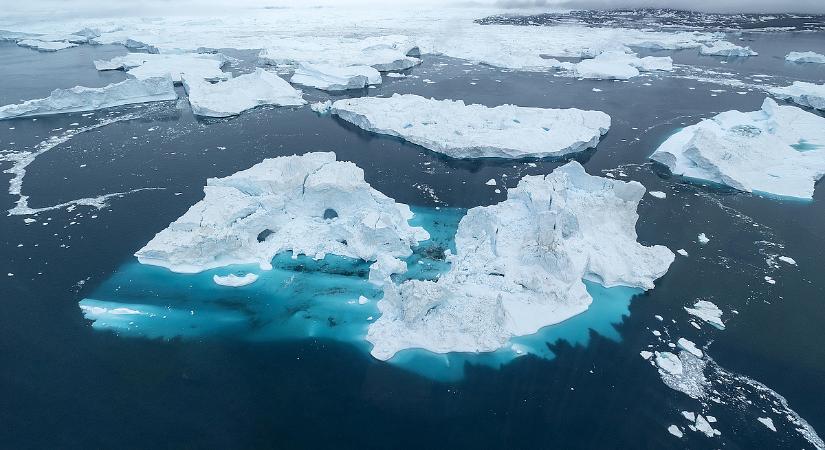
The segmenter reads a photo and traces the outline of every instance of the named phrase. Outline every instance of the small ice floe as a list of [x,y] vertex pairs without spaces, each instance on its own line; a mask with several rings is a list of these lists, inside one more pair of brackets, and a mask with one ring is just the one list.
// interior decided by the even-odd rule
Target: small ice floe
[[380,84],[382,80],[381,74],[375,68],[368,66],[338,66],[326,64],[316,64],[302,63],[295,71],[290,82],[326,91],[341,91],[355,89],[362,89],[368,86]]
[[437,82],[424,78],[426,79],[422,79],[422,82],[426,84],[434,84]]
[[770,276],[765,276],[764,279],[768,284],[775,284],[776,282],[777,281]]
[[93,61],[98,71],[113,70],[124,70],[130,75],[138,79],[144,79],[167,76],[171,76],[173,81],[178,84],[182,83],[184,79],[191,80],[198,79],[211,82],[226,80],[232,77],[231,73],[222,71],[222,67],[227,64],[228,60],[225,56],[219,53],[170,53],[158,54],[138,52],[132,52],[125,55],[116,57],[108,61],[99,60]]
[[301,92],[295,89],[286,81],[271,72],[258,68],[255,72],[243,75],[221,82],[212,84],[199,78],[190,79],[185,77],[184,84],[193,113],[200,116],[213,117],[227,117],[239,114],[244,111],[263,105],[288,106],[299,106],[307,103],[302,97]]
[[404,74],[397,72],[388,72],[384,74],[384,75],[391,78],[405,78],[408,76]]
[[646,360],[650,360],[650,359],[653,355],[653,353],[649,351],[641,351],[640,354],[641,357]]
[[670,425],[667,430],[669,433],[678,438],[682,438],[683,437],[683,433],[679,427],[675,425]]
[[748,47],[744,47],[736,45],[727,41],[716,41],[702,46],[701,45],[699,52],[703,55],[730,57],[746,57],[759,55]]
[[687,251],[684,249],[679,249],[678,248],[677,253],[685,257],[687,257],[689,256]]
[[592,88],[592,91],[595,92],[602,92],[602,89],[596,88]]
[[806,82],[795,81],[789,86],[772,88],[768,91],[778,98],[788,100],[805,107],[821,110],[825,110],[825,84],[818,84]]
[[652,196],[659,199],[665,199],[667,195],[665,192],[659,191],[650,191],[647,193]]
[[678,356],[670,352],[657,352],[655,354],[655,362],[660,370],[672,375],[681,375],[683,372],[683,366],[681,361]]
[[239,287],[246,286],[253,283],[258,280],[259,275],[252,273],[247,273],[247,274],[240,276],[234,274],[230,274],[225,276],[214,275],[213,278],[214,283],[222,286],[233,287]]
[[778,259],[779,260],[786,263],[790,265],[797,265],[796,261],[792,258],[787,256],[779,256]]
[[683,338],[679,338],[677,342],[677,346],[681,349],[687,351],[695,356],[699,358],[703,358],[703,351],[696,347],[695,343],[687,339]]
[[78,44],[66,41],[48,41],[37,39],[25,39],[17,42],[18,46],[32,49],[43,52],[53,52],[79,46]]
[[699,244],[704,245],[708,243],[709,243],[710,239],[707,237],[705,233],[700,233],[697,238]]
[[358,303],[359,305],[363,305],[367,303],[368,303],[369,300],[364,296],[359,296]]
[[639,58],[636,54],[619,51],[605,51],[590,59],[585,59],[574,65],[574,75],[579,78],[592,79],[619,80],[626,80],[638,76],[641,72],[664,71],[671,71],[673,66],[671,57],[656,57],[650,56]]
[[772,419],[768,417],[760,417],[756,419],[770,430],[774,432],[778,431],[777,430]]
[[721,330],[725,329],[725,326],[721,319],[722,311],[712,302],[704,300],[701,300],[696,302],[693,308],[689,308],[685,307],[685,310],[690,314],[708,323]]
[[696,430],[704,434],[708,437],[712,437],[721,435],[721,432],[718,430],[713,428],[710,423],[705,417],[700,414],[697,414],[696,419],[694,426]]
[[332,106],[332,101],[328,100],[323,102],[317,102],[310,104],[310,109],[319,114],[325,114],[329,113]]
[[491,186],[496,186],[497,184],[496,180],[493,178],[492,178],[485,182],[486,185]]
[[811,51],[799,52],[794,51],[786,55],[785,59],[790,62],[801,63],[810,63],[825,64],[825,55]]

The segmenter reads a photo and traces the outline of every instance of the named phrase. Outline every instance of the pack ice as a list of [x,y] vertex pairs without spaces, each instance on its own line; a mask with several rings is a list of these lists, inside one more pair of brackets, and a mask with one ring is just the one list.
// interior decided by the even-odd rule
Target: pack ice
[[793,106],[779,106],[774,100],[766,98],[760,111],[749,112],[727,111],[680,130],[669,138],[651,155],[652,159],[668,166],[674,174],[725,185],[747,192],[759,192],[788,197],[811,199],[814,191],[814,183],[825,174],[825,119]]
[[802,106],[808,107],[821,110],[825,110],[825,84],[817,84],[805,82],[795,81],[790,86],[773,88],[769,92],[776,97],[789,100]]
[[675,255],[664,246],[642,246],[636,239],[637,206],[646,189],[637,181],[625,182],[588,175],[578,162],[570,162],[546,176],[525,176],[516,188],[508,190],[508,199],[496,205],[472,208],[460,222],[455,239],[457,253],[449,257],[451,269],[436,281],[408,280],[399,285],[385,285],[385,294],[378,304],[382,316],[369,327],[367,338],[373,345],[372,355],[385,361],[404,348],[420,348],[439,353],[454,352],[488,352],[504,347],[511,337],[535,333],[542,327],[563,321],[586,310],[592,301],[582,280],[591,280],[607,287],[624,286],[652,289],[655,280],[665,274]]
[[171,76],[175,83],[181,83],[183,77],[190,79],[198,78],[209,81],[225,80],[231,77],[231,73],[223,72],[222,67],[229,61],[221,54],[180,53],[166,54],[134,53],[127,54],[107,60],[97,60],[93,62],[98,71],[111,70],[124,70],[130,75],[139,79],[167,76]]
[[290,82],[327,91],[339,91],[364,88],[370,85],[379,85],[382,81],[380,72],[372,67],[368,66],[337,66],[322,64],[316,65],[305,63],[299,66],[294,73]]
[[190,78],[184,77],[184,84],[194,115],[213,117],[226,117],[239,114],[244,111],[263,105],[290,106],[299,106],[307,103],[302,99],[301,92],[296,90],[287,82],[273,73],[258,68],[255,72],[243,75],[221,82],[212,84],[199,77]]
[[267,159],[257,165],[224,178],[209,178],[204,189],[205,197],[134,254],[141,263],[165,267],[175,272],[192,273],[234,264],[259,264],[263,270],[271,268],[271,260],[276,254],[289,251],[296,257],[301,254],[320,260],[328,254],[377,262],[373,267],[385,273],[387,267],[412,254],[411,246],[430,237],[425,229],[407,224],[413,215],[408,206],[396,202],[365,183],[363,170],[349,162],[336,161],[335,153],[319,153]]
[[388,98],[366,97],[339,100],[333,103],[330,112],[368,131],[395,136],[434,151],[455,158],[472,158],[495,157],[504,158],[553,157],[581,151],[596,146],[600,138],[610,127],[611,118],[603,112],[574,109],[548,109],[502,105],[491,108],[476,104],[467,105],[462,101],[427,99],[421,96],[396,94]]
[[173,100],[177,98],[172,81],[169,77],[141,79],[130,79],[98,88],[91,88],[78,86],[68,89],[56,89],[46,98],[29,100],[22,103],[7,105],[0,107],[0,119],[88,111],[130,104]]

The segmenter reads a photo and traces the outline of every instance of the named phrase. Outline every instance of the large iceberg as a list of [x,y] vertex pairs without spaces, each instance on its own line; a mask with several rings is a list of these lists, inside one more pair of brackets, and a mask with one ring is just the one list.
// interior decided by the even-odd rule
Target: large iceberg
[[305,63],[300,65],[291,78],[290,82],[327,91],[340,91],[352,89],[361,89],[371,85],[376,85],[382,82],[381,73],[376,69],[369,66],[337,66],[322,64],[313,65]]
[[255,72],[232,78],[226,81],[212,84],[198,77],[192,79],[184,78],[184,84],[193,113],[200,116],[215,117],[226,117],[239,114],[244,111],[263,105],[290,106],[299,106],[307,103],[302,98],[301,92],[295,89],[287,82],[273,73],[259,68]]
[[610,128],[611,118],[603,112],[574,109],[548,109],[503,105],[491,108],[476,104],[467,105],[462,101],[427,99],[421,96],[395,94],[389,98],[365,97],[339,100],[333,103],[330,112],[368,131],[399,137],[413,143],[454,158],[498,157],[502,158],[553,157],[581,151],[596,146],[600,138]]
[[825,64],[825,55],[811,51],[807,51],[805,52],[790,52],[785,58],[787,61],[799,63],[812,63]]
[[700,48],[700,54],[712,56],[735,57],[745,57],[758,55],[759,54],[748,47],[739,46],[727,41],[717,41],[709,44],[702,45]]
[[169,77],[160,77],[141,80],[131,79],[98,88],[93,88],[77,86],[69,89],[56,89],[46,98],[29,100],[22,103],[7,105],[0,107],[0,119],[88,111],[130,104],[173,100],[177,98],[172,81]]
[[304,255],[321,260],[328,254],[370,261],[384,262],[386,270],[389,261],[410,256],[414,245],[430,237],[423,228],[411,226],[408,222],[413,216],[408,206],[398,203],[370,186],[364,179],[364,171],[352,163],[337,161],[334,153],[318,153],[268,159],[250,168],[224,178],[210,178],[204,190],[206,196],[134,254],[141,263],[165,267],[176,272],[193,273],[234,264],[258,264],[264,269],[270,269],[272,257],[283,252],[291,252],[293,257]]
[[595,79],[616,79],[623,80],[638,76],[641,72],[664,71],[671,71],[673,66],[671,57],[654,57],[650,56],[641,58],[634,54],[617,51],[606,51],[593,58],[584,60],[576,64],[574,70],[575,75],[582,78]]
[[138,53],[129,53],[109,60],[99,60],[93,61],[97,70],[125,70],[128,74],[140,79],[151,78],[170,75],[175,83],[181,83],[183,78],[191,79],[198,78],[209,81],[225,80],[231,77],[231,73],[223,72],[222,67],[229,61],[221,54],[182,53],[164,54]]
[[398,286],[388,285],[378,307],[383,315],[369,327],[367,339],[373,344],[372,355],[385,361],[402,349],[421,348],[434,352],[486,352],[502,348],[511,337],[535,333],[542,327],[560,322],[586,311],[592,300],[582,280],[594,281],[606,287],[621,286],[652,289],[655,280],[665,274],[675,255],[664,246],[647,247],[638,242],[635,228],[638,204],[646,190],[638,181],[625,182],[588,175],[578,162],[570,162],[546,176],[525,176],[516,188],[509,190],[507,200],[496,205],[472,208],[460,222],[455,239],[457,253],[449,257],[451,269],[436,281],[408,280]]
[[821,110],[825,110],[825,84],[817,84],[805,82],[795,81],[790,86],[773,88],[769,92],[778,98],[790,100],[800,105]]
[[750,112],[728,111],[694,125],[682,129],[666,140],[650,158],[666,165],[675,174],[729,186],[742,191],[767,193],[782,196],[810,199],[813,195],[815,182],[825,174],[825,119],[793,106],[779,106],[774,100],[766,98],[760,111]]

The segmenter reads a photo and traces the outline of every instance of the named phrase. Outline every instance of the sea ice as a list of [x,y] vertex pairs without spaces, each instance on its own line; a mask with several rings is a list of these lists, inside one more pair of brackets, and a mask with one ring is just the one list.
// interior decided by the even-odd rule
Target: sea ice
[[610,126],[610,117],[603,112],[574,109],[555,109],[533,108],[504,105],[491,108],[476,104],[467,105],[462,101],[427,99],[421,96],[395,94],[389,98],[365,97],[338,100],[332,104],[331,113],[368,131],[399,137],[418,145],[454,158],[498,157],[502,158],[553,157],[581,151],[595,146]]
[[817,84],[806,82],[795,81],[790,86],[773,88],[768,91],[778,98],[789,100],[802,106],[808,107],[820,110],[825,110],[825,84]]
[[226,117],[239,114],[244,111],[263,105],[290,106],[299,106],[307,103],[302,99],[301,92],[296,90],[287,82],[273,73],[258,68],[255,72],[243,75],[218,83],[209,83],[198,77],[192,79],[184,78],[184,84],[193,113],[200,116],[217,117]]
[[772,419],[768,417],[764,418],[760,417],[756,419],[764,425],[769,429],[772,431],[776,432],[777,430],[774,424]]
[[171,78],[164,78],[151,78],[143,80],[130,79],[98,88],[91,88],[78,86],[68,89],[56,89],[46,98],[29,100],[19,104],[13,104],[0,107],[0,119],[88,111],[130,104],[173,100],[177,98]]
[[825,55],[810,51],[804,52],[790,52],[785,58],[787,61],[799,63],[812,63],[825,64]]
[[734,57],[740,57],[755,56],[759,54],[747,47],[738,46],[726,41],[717,41],[700,46],[700,54],[713,56]]
[[290,81],[294,83],[327,91],[340,91],[352,89],[361,89],[371,85],[381,84],[382,80],[380,72],[374,68],[369,66],[336,66],[324,64],[314,64],[303,63],[296,69]]
[[685,307],[685,310],[690,314],[708,323],[721,330],[725,328],[724,324],[721,319],[722,311],[713,303],[709,301],[701,300],[696,302],[693,308],[689,308]]
[[79,44],[72,43],[67,41],[49,41],[37,39],[25,39],[17,42],[17,45],[23,47],[45,52],[53,52],[69,48],[75,47]]
[[683,433],[679,427],[675,425],[670,425],[668,428],[668,432],[674,436],[678,438],[679,438],[683,437]]
[[134,254],[141,263],[165,267],[175,272],[194,273],[222,266],[257,263],[264,269],[270,269],[273,256],[283,252],[292,252],[293,258],[302,254],[320,260],[328,254],[371,261],[382,261],[386,258],[404,258],[412,253],[411,246],[430,237],[425,229],[407,224],[413,215],[408,206],[397,203],[365,182],[363,171],[352,163],[336,161],[334,153],[309,153],[302,156],[290,156],[267,159],[257,165],[224,178],[209,178],[204,190],[206,196]]
[[240,287],[252,284],[258,279],[258,275],[253,273],[247,273],[247,274],[240,276],[233,274],[225,275],[227,276],[214,275],[213,278],[214,283],[222,286],[233,287]]
[[681,349],[687,351],[695,356],[699,358],[703,358],[703,351],[696,347],[695,343],[687,339],[683,338],[679,338],[677,342],[677,346]]
[[789,197],[812,199],[815,182],[825,174],[825,118],[792,106],[780,106],[770,98],[766,98],[761,110],[753,112],[727,111],[680,130],[665,141],[650,158],[666,165],[675,174],[726,185],[745,192],[755,191]]
[[795,265],[797,264],[795,260],[793,258],[785,256],[779,256],[778,258],[779,260],[791,265]]
[[310,109],[319,114],[328,114],[332,106],[332,100],[327,100],[323,102],[317,102],[310,104]]
[[708,243],[709,243],[710,239],[707,237],[705,233],[700,233],[697,238],[698,241],[700,245],[704,245]]
[[661,199],[665,199],[667,196],[668,195],[664,192],[660,191],[650,191],[647,193],[655,198]]
[[681,361],[677,355],[669,352],[655,352],[655,361],[660,370],[672,375],[681,375],[683,372],[683,367]]
[[719,430],[713,428],[705,417],[700,414],[697,414],[695,425],[696,430],[703,433],[708,437],[712,437],[717,436],[722,434]]
[[624,80],[638,76],[640,72],[663,71],[672,71],[672,57],[649,57],[639,58],[636,54],[619,51],[606,51],[591,59],[586,59],[576,64],[574,72],[577,77],[592,79],[613,79]]
[[448,256],[451,268],[436,281],[408,280],[399,285],[388,285],[378,307],[383,315],[368,329],[367,340],[373,344],[372,355],[384,361],[405,348],[422,348],[436,353],[457,352],[488,352],[504,347],[511,337],[531,334],[546,326],[560,322],[587,310],[592,300],[582,280],[591,280],[606,287],[621,286],[651,289],[654,281],[665,273],[674,259],[673,253],[664,246],[647,247],[638,243],[635,227],[638,216],[636,209],[646,189],[637,181],[625,182],[588,175],[578,162],[570,162],[546,176],[526,176],[508,194],[507,200],[495,205],[472,208],[460,222],[455,236],[456,254]]
[[221,54],[203,53],[177,53],[163,54],[137,53],[133,52],[123,56],[119,56],[107,61],[96,60],[94,63],[97,70],[124,70],[130,75],[142,79],[165,76],[171,76],[175,83],[181,83],[184,78],[191,80],[197,78],[208,81],[221,81],[232,77],[231,73],[222,71],[222,67],[228,62],[227,58]]

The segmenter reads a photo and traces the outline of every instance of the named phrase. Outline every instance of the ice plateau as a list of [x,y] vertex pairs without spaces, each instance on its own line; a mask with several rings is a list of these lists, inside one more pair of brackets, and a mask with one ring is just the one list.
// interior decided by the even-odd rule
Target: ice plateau
[[208,81],[214,81],[225,80],[231,77],[231,73],[223,72],[222,68],[228,61],[226,57],[218,53],[213,54],[187,53],[158,54],[144,53],[128,53],[128,54],[107,60],[99,60],[93,61],[97,70],[124,70],[130,75],[142,79],[165,76],[171,76],[175,83],[181,83],[183,78],[192,79],[197,78]]
[[302,97],[301,92],[295,89],[286,81],[271,72],[258,68],[255,72],[243,75],[218,83],[210,83],[199,77],[190,78],[184,77],[184,84],[193,113],[200,116],[213,117],[227,117],[239,114],[244,111],[263,105],[290,106],[300,106],[306,104]]
[[297,68],[290,81],[294,83],[327,91],[340,91],[352,89],[361,89],[371,85],[381,84],[382,80],[380,72],[374,68],[369,66],[337,66],[321,64],[312,64],[304,63]]
[[335,153],[318,153],[272,158],[227,177],[209,179],[204,189],[205,197],[134,254],[141,263],[165,267],[175,272],[195,273],[213,268],[237,264],[257,264],[263,269],[270,269],[272,257],[283,252],[291,252],[293,257],[304,255],[321,260],[328,254],[382,263],[383,275],[392,270],[392,261],[412,255],[411,247],[430,237],[423,228],[408,225],[413,214],[406,205],[398,203],[365,183],[363,170],[349,162],[336,161]]
[[77,86],[69,89],[56,89],[46,98],[29,100],[18,104],[5,105],[0,107],[0,119],[88,111],[130,104],[173,100],[177,98],[172,81],[168,76],[141,80],[135,79],[130,79],[98,88],[93,88]]
[[774,88],[770,89],[770,93],[778,98],[789,100],[802,106],[808,107],[820,110],[825,110],[825,84],[818,84],[806,82],[795,81],[790,86]]
[[602,112],[576,109],[548,109],[501,105],[492,108],[476,104],[467,105],[462,101],[428,99],[420,96],[395,94],[390,98],[365,97],[339,100],[333,103],[329,112],[368,131],[399,137],[410,142],[454,158],[475,158],[494,157],[503,158],[554,157],[582,151],[596,146],[600,138],[610,127],[611,117]]
[[546,176],[525,176],[517,187],[508,191],[508,199],[496,205],[472,208],[460,222],[455,239],[457,254],[448,256],[452,268],[436,281],[408,280],[399,285],[389,284],[377,306],[383,315],[368,328],[367,340],[373,344],[372,355],[384,361],[403,349],[420,348],[438,353],[455,352],[490,352],[505,346],[510,338],[535,333],[542,327],[560,322],[587,310],[592,300],[582,280],[594,281],[606,287],[621,286],[652,289],[655,280],[666,273],[675,255],[664,246],[646,247],[637,242],[635,227],[638,216],[636,209],[646,189],[637,181],[625,182],[588,175],[578,162],[570,162]]
[[761,110],[753,112],[728,111],[682,129],[670,137],[651,155],[651,159],[666,165],[674,174],[729,186],[741,191],[766,193],[778,196],[811,199],[814,191],[815,182],[825,174],[825,119],[793,106],[781,106],[768,97],[763,103]]

